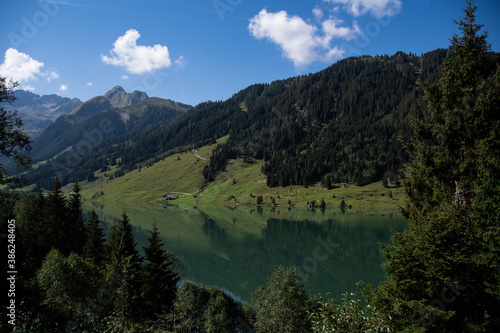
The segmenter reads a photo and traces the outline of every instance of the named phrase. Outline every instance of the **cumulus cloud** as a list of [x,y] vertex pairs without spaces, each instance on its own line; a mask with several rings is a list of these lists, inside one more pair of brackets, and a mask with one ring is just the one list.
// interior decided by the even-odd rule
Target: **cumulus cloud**
[[93,83],[91,82],[87,82],[87,84],[85,85],[89,86],[93,86]]
[[122,75],[121,78],[123,80],[127,80],[128,78],[128,76],[126,75]]
[[105,55],[101,55],[102,61],[107,64],[124,67],[127,72],[134,74],[142,74],[152,72],[158,69],[170,67],[172,63],[169,54],[168,47],[157,44],[153,46],[147,46],[137,45],[137,40],[141,37],[138,31],[134,29],[130,29],[122,36],[118,37],[114,44],[109,56]]
[[279,45],[283,52],[284,56],[291,60],[296,66],[300,66],[308,64],[316,57],[315,50],[318,45],[315,35],[317,28],[307,23],[301,18],[297,16],[289,16],[286,11],[282,11],[275,13],[270,13],[264,8],[255,16],[250,20],[249,29],[251,34],[258,39],[267,39]]
[[60,93],[61,92],[65,92],[68,88],[68,86],[64,84],[61,84],[59,88]]
[[27,82],[33,80],[37,80],[37,76],[41,74],[41,69],[45,64],[36,60],[24,53],[22,53],[15,49],[9,48],[5,54],[4,62],[0,66],[0,75],[14,80],[20,82],[18,83]]
[[393,16],[399,13],[401,9],[402,5],[401,0],[324,0],[327,2],[340,5],[346,8],[352,15],[356,16],[360,16],[365,14],[369,12],[372,15],[377,18],[380,18],[386,16]]
[[[59,75],[54,67],[46,71],[42,71],[44,63],[36,60],[27,54],[20,52],[14,48],[10,48],[5,52],[4,61],[0,66],[0,75],[18,82],[22,84],[31,81],[37,80],[40,76],[49,82],[53,79],[58,79]],[[30,84],[26,85],[21,85],[20,87],[25,90],[34,91],[34,88]]]
[[[304,66],[316,61],[320,61],[327,62],[342,58],[344,54],[344,50],[332,44],[333,39],[340,39],[349,40],[355,37],[356,34],[360,32],[359,26],[355,23],[353,27],[340,26],[343,22],[338,19],[329,18],[321,23],[321,27],[308,23],[298,16],[290,16],[286,11],[282,11],[275,13],[271,13],[264,9],[250,20],[248,28],[252,36],[258,39],[266,39],[278,45],[281,49],[284,56],[292,61],[296,67]],[[321,20],[322,14],[318,10],[314,10],[313,12],[317,20]]]

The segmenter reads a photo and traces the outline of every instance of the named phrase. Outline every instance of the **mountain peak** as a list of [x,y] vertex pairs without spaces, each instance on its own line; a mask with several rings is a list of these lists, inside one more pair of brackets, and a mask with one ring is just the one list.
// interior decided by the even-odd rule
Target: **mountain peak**
[[33,138],[47,127],[60,116],[66,114],[83,102],[76,98],[73,99],[59,96],[54,94],[48,95],[39,95],[29,91],[21,90],[14,90],[15,99],[11,104],[7,103],[1,103],[1,106],[9,110],[17,110],[22,118],[23,120],[23,131],[32,138]]
[[141,101],[148,99],[149,97],[145,92],[135,91],[132,93],[128,93],[120,86],[115,86],[114,88],[107,92],[104,96],[110,103],[113,107],[120,108],[133,105]]
[[122,92],[125,93],[127,92],[123,89],[123,87],[119,85],[118,85],[114,87],[105,94],[105,98],[107,95],[111,95]]

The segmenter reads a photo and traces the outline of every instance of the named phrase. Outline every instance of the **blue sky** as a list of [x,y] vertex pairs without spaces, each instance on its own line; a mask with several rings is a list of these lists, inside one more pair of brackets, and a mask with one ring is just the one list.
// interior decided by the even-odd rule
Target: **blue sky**
[[[19,0],[0,3],[0,75],[10,77],[19,82],[20,87],[41,94],[54,94],[86,100],[106,92],[116,85],[122,85],[126,91],[145,90],[149,96],[156,96],[194,105],[207,100],[224,100],[247,86],[319,71],[348,56],[392,54],[399,51],[421,54],[440,47],[446,48],[453,33],[458,31],[452,20],[461,18],[465,2],[460,0],[314,0],[310,1],[212,0],[71,0],[59,1]],[[477,21],[489,29],[489,39],[494,51],[500,52],[500,5],[498,0],[477,0]]]

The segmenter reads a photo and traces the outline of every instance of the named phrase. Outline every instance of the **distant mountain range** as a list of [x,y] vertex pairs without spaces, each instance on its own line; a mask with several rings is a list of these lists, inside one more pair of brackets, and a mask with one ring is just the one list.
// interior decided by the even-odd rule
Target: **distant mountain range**
[[34,162],[41,161],[54,157],[73,146],[89,149],[88,138],[92,137],[99,142],[129,133],[148,126],[154,123],[172,118],[188,110],[192,106],[154,97],[150,99],[145,92],[135,91],[129,94],[120,86],[116,86],[102,96],[95,97],[83,103],[80,103],[66,114],[60,116],[33,139],[31,156]]
[[83,102],[77,98],[68,98],[55,95],[45,95],[41,96],[28,91],[20,90],[15,90],[14,94],[16,98],[12,104],[5,103],[3,107],[9,110],[17,110],[23,121],[23,129],[31,138],[35,137],[51,124],[55,120],[60,116],[68,113]]

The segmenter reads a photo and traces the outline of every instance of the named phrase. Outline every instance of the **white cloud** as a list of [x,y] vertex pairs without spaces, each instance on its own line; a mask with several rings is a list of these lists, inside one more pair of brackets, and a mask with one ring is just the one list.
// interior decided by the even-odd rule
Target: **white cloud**
[[297,16],[289,16],[286,11],[282,11],[275,13],[270,13],[264,8],[255,16],[250,20],[249,29],[251,34],[258,39],[267,39],[279,45],[283,52],[284,56],[291,60],[295,66],[302,66],[310,63],[317,58],[315,50],[319,43],[314,38],[317,28],[307,23],[301,18]]
[[380,18],[386,16],[393,16],[399,13],[401,9],[402,5],[402,0],[324,0],[324,1],[335,4],[339,4],[347,8],[348,11],[355,16],[360,16],[370,12],[370,14],[377,18]]
[[68,88],[68,86],[64,84],[61,84],[59,88],[60,93],[61,92],[65,92]]
[[18,87],[21,89],[27,91],[34,92],[36,89],[32,86],[28,84],[29,85],[25,85]]
[[153,46],[147,46],[137,45],[137,40],[140,36],[139,32],[134,29],[130,29],[124,35],[119,37],[113,44],[114,48],[110,52],[110,56],[105,55],[101,55],[101,58],[104,63],[124,67],[129,73],[136,74],[142,74],[154,71],[158,69],[170,67],[171,65],[171,60],[169,56],[168,47],[157,44]]
[[[49,82],[53,79],[58,79],[59,75],[54,67],[46,71],[40,70],[44,67],[44,63],[36,60],[27,54],[20,52],[14,48],[10,48],[5,52],[4,61],[0,66],[0,75],[21,83],[37,80],[40,76]],[[24,85],[20,87],[25,90],[34,91],[34,88],[30,85]]]
[[85,85],[89,86],[93,86],[93,83],[91,82],[87,82],[87,84]]
[[20,52],[13,48],[9,48],[5,54],[4,62],[0,66],[0,75],[21,83],[26,82],[33,80],[37,80],[37,75],[41,75],[41,69],[44,65],[44,63],[35,60],[28,55]]
[[[248,28],[252,36],[258,39],[267,39],[278,45],[282,50],[284,56],[292,61],[296,67],[304,66],[316,61],[320,61],[327,62],[342,58],[344,54],[344,50],[332,44],[333,39],[351,40],[361,31],[356,22],[352,28],[340,26],[343,22],[341,20],[330,18],[321,22],[321,28],[309,23],[297,16],[290,16],[286,11],[282,11],[275,13],[270,13],[264,8],[255,16],[250,21]],[[313,12],[317,20],[321,20],[323,12],[315,9]]]
[[320,21],[323,17],[323,15],[324,15],[322,10],[321,9],[316,7],[312,11],[314,15],[316,20]]
[[123,80],[127,80],[128,78],[128,76],[126,75],[122,75],[121,78]]
[[54,68],[50,68],[48,71],[40,73],[42,74],[39,74],[47,80],[47,82],[51,82],[52,79],[57,79],[59,78],[59,74],[57,72]]
[[343,20],[330,18],[331,19],[326,20],[322,22],[322,27],[325,34],[326,39],[329,43],[332,38],[338,38],[346,40],[351,40],[355,38],[357,34],[361,34],[361,30],[356,21],[352,28],[341,26]]

